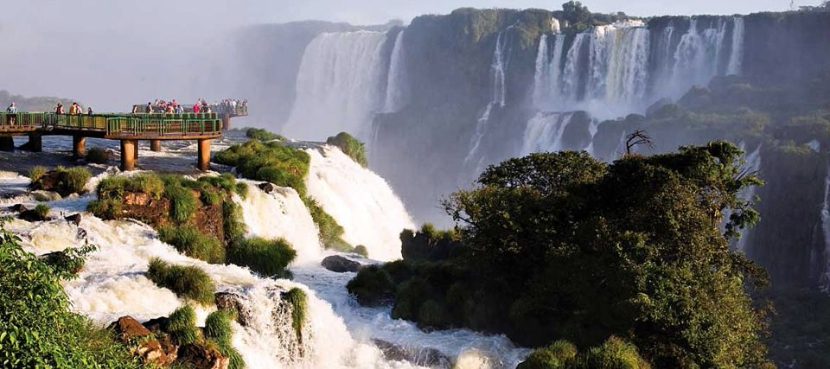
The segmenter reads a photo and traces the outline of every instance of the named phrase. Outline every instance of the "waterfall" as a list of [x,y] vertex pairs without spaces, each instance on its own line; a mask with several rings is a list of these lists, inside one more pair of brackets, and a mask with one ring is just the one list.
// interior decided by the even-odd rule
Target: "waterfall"
[[830,293],[830,168],[828,168],[828,173],[825,179],[825,186],[824,203],[821,212],[821,220],[822,230],[824,237],[824,263],[821,275],[819,278],[821,290],[826,293]]
[[733,27],[731,51],[726,73],[728,75],[739,75],[742,71],[743,56],[744,36],[744,19],[741,17],[735,17],[733,20]]
[[[581,33],[576,35],[573,42],[566,55],[564,67],[561,77],[561,81],[551,81],[555,83],[551,88],[554,92],[554,96],[558,97],[558,101],[554,102],[555,106],[559,107],[563,107],[567,104],[576,103],[580,98],[580,90],[581,80],[580,75],[582,60],[582,50],[587,41],[589,42],[589,34],[585,33]],[[558,61],[553,62],[558,64]]]
[[278,188],[272,193],[266,193],[257,186],[259,182],[245,181],[248,185],[248,194],[244,200],[235,195],[235,200],[241,205],[244,222],[247,226],[248,237],[256,236],[268,239],[284,238],[297,252],[297,257],[295,263],[301,264],[320,261],[322,253],[322,247],[318,235],[318,230],[307,208],[295,190],[288,188]]
[[491,114],[494,107],[503,108],[506,104],[506,77],[505,72],[509,61],[505,57],[505,35],[503,31],[498,33],[491,66],[491,75],[492,95],[491,100],[484,109],[483,113],[479,116],[475,130],[470,142],[470,148],[464,162],[468,163],[478,156],[480,148],[481,142],[486,133]]
[[300,65],[296,86],[296,99],[289,119],[283,130],[286,135],[298,139],[318,139],[342,131],[346,131],[364,140],[368,137],[373,115],[383,109],[384,99],[382,92],[384,69],[383,46],[388,36],[384,32],[356,31],[339,33],[324,33],[318,36],[307,46]]
[[392,260],[401,258],[400,232],[405,229],[414,229],[415,225],[401,201],[394,193],[385,180],[369,170],[356,163],[338,149],[325,145],[320,147],[307,149],[311,159],[310,169],[307,179],[308,194],[316,200],[325,211],[335,218],[345,231],[344,240],[353,245],[363,245],[367,247],[370,257],[377,260]]
[[[760,143],[755,150],[747,156],[746,164],[744,167],[744,172],[749,173],[756,173],[760,170],[761,164],[761,146]],[[748,253],[747,246],[749,243],[749,239],[751,236],[751,229],[743,229],[741,232],[741,236],[735,244],[735,249],[744,253]],[[741,191],[738,196],[745,201],[753,201],[757,193],[757,186],[751,186],[753,187],[746,188]]]
[[573,113],[541,113],[541,112],[528,121],[524,134],[522,151],[522,155],[525,155],[536,152],[553,152],[560,151],[564,148],[562,141],[565,130],[573,117]]
[[396,37],[390,61],[390,65],[389,69],[384,107],[384,112],[390,113],[399,111],[404,106],[406,98],[406,72],[405,61],[404,38],[405,30],[401,30]]

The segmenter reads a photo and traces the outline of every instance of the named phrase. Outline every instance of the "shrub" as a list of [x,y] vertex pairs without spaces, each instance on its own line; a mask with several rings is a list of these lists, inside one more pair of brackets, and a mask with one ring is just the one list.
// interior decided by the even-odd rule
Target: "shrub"
[[85,264],[84,256],[92,252],[96,249],[94,246],[87,245],[79,248],[69,248],[62,251],[54,252],[40,256],[39,259],[51,267],[57,274],[68,278],[76,276],[83,268]]
[[260,238],[250,238],[252,239],[242,240],[231,247],[228,252],[228,261],[234,264],[248,267],[253,271],[265,277],[281,277],[285,275],[285,270],[290,263],[296,257],[296,253],[292,247],[284,239],[272,240],[268,240]]
[[237,184],[236,178],[232,174],[228,173],[224,173],[218,176],[204,176],[199,178],[197,182],[209,184],[210,186],[218,188],[228,192],[234,191]]
[[109,220],[119,219],[122,211],[122,205],[121,201],[113,199],[100,199],[89,202],[88,210],[96,216],[102,219]]
[[249,187],[248,187],[247,183],[242,182],[238,182],[235,187],[235,191],[243,200],[247,198],[249,191]]
[[589,350],[585,358],[586,367],[592,369],[650,369],[651,365],[640,356],[637,348],[632,344],[616,337],[610,337],[607,341],[600,346]]
[[240,145],[235,145],[214,155],[214,160],[218,163],[236,167],[238,173],[245,178],[270,182],[280,186],[293,188],[302,196],[306,195],[305,178],[309,170],[310,156],[302,150],[289,147],[277,142],[263,143],[257,140],[253,140]]
[[48,205],[41,203],[34,208],[34,212],[37,217],[41,220],[46,220],[48,219],[48,215],[51,209]]
[[366,246],[362,245],[358,245],[354,248],[353,252],[362,256],[365,258],[368,258],[369,256],[368,250]]
[[87,151],[86,160],[91,163],[102,164],[106,164],[110,161],[111,157],[110,153],[106,149],[100,148],[93,148]]
[[534,350],[528,358],[517,367],[517,369],[564,369],[572,367],[577,354],[577,347],[568,341],[561,340],[555,342],[547,347]]
[[252,128],[248,128],[246,131],[246,137],[257,140],[264,141],[271,141],[275,140],[284,141],[287,139],[285,137],[278,134],[273,133],[264,129]]
[[325,248],[343,252],[349,252],[353,251],[353,247],[343,239],[344,229],[337,222],[334,218],[322,209],[316,201],[308,197],[302,197],[304,202],[319,230],[319,237]]
[[342,132],[333,137],[329,137],[325,143],[338,147],[344,153],[351,158],[357,163],[364,167],[368,167],[368,162],[365,150],[365,145],[352,136],[345,132]]
[[165,185],[161,178],[157,175],[148,173],[129,177],[125,176],[114,176],[103,179],[99,184],[97,188],[97,194],[100,199],[116,199],[121,200],[125,193],[131,192],[134,193],[145,193],[155,200],[159,200],[165,192]]
[[307,318],[307,297],[304,291],[298,288],[293,288],[285,293],[283,297],[292,307],[292,326],[294,329],[299,343],[302,344],[303,340],[302,330]]
[[225,241],[226,245],[234,245],[243,240],[246,232],[246,226],[243,219],[242,208],[235,202],[228,200],[223,203],[223,224]]
[[22,248],[18,237],[0,229],[0,304],[0,368],[89,368],[93,369],[114,368],[140,368],[139,364],[129,353],[126,347],[116,342],[108,331],[97,328],[86,318],[71,311],[69,301],[60,280],[69,276],[55,269]]
[[172,290],[177,296],[189,299],[205,304],[209,304],[214,301],[215,286],[210,276],[201,269],[195,266],[185,266],[171,265],[157,258],[150,260],[147,277],[151,280],[158,286]]
[[190,257],[196,258],[214,264],[220,264],[225,262],[225,249],[220,241],[213,236],[204,234],[198,229],[192,226],[182,226],[180,227],[164,227],[159,230],[159,236],[162,241],[172,245],[179,251]]
[[360,270],[354,278],[348,282],[347,289],[357,300],[362,305],[376,306],[389,301],[393,297],[394,289],[393,281],[389,274],[382,268],[376,265],[370,265]]
[[76,167],[70,168],[58,167],[57,169],[59,181],[58,184],[59,192],[72,193],[82,193],[86,184],[92,177],[91,173],[86,167]]
[[232,329],[231,322],[235,319],[230,312],[220,310],[212,313],[206,318],[204,333],[206,338],[216,343],[220,352],[225,356],[229,358],[229,369],[241,369],[246,366],[242,357],[232,344]]
[[171,201],[170,217],[175,221],[181,224],[187,222],[195,213],[198,207],[198,202],[191,189],[183,186],[180,179],[173,177],[166,177],[164,181],[165,183],[165,196]]
[[48,171],[48,169],[42,166],[36,166],[31,168],[28,172],[28,176],[30,179],[32,183],[38,182]]
[[200,338],[200,333],[196,325],[196,314],[194,309],[190,305],[186,305],[174,311],[169,317],[169,322],[168,333],[173,341],[177,344],[181,346],[188,344],[195,344]]
[[451,324],[451,318],[445,305],[435,300],[430,299],[421,304],[418,310],[418,322],[428,327],[441,328],[448,328]]

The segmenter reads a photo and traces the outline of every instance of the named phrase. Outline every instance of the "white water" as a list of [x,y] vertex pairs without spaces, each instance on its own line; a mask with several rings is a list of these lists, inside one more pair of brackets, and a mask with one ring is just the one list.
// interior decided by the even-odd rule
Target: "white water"
[[288,136],[300,139],[316,140],[343,131],[348,132],[364,140],[369,139],[373,115],[382,110],[385,100],[382,91],[384,58],[383,47],[387,37],[384,32],[355,31],[357,32],[325,33],[318,36],[308,45],[303,56],[296,83],[296,99],[289,119],[282,131]]
[[733,20],[734,24],[732,38],[731,52],[726,74],[729,75],[737,75],[741,73],[743,61],[744,31],[744,19],[741,17],[735,17]]
[[[746,163],[743,169],[745,173],[756,173],[760,170],[761,164],[761,144],[754,151],[747,156]],[[735,244],[735,249],[744,253],[749,251],[747,248],[751,235],[752,229],[743,229],[741,232],[741,237]],[[754,201],[758,189],[756,185],[743,190],[739,193],[739,197],[747,201]]]
[[318,230],[308,210],[295,190],[290,188],[279,188],[273,193],[269,194],[264,192],[256,185],[260,182],[247,181],[249,190],[247,197],[243,200],[236,196],[236,201],[240,203],[249,237],[256,236],[268,239],[284,238],[297,252],[295,263],[302,264],[319,261],[322,257],[322,247],[318,234]]
[[407,82],[407,75],[405,62],[404,36],[406,31],[402,30],[397,34],[391,57],[387,81],[386,94],[384,106],[384,112],[389,113],[396,112],[403,108],[406,102],[407,96],[406,86]]
[[562,141],[565,130],[573,117],[573,113],[541,113],[541,112],[528,121],[524,134],[524,144],[522,150],[522,155],[525,155],[536,152],[552,152],[561,151],[564,147]]
[[415,225],[402,203],[383,178],[356,163],[350,158],[334,147],[325,145],[305,150],[312,156],[307,180],[308,194],[345,229],[344,240],[353,245],[363,245],[367,247],[370,257],[377,260],[392,260],[401,258],[399,234],[404,229],[415,229]]
[[491,67],[491,75],[492,97],[482,113],[479,117],[477,123],[476,128],[470,142],[470,148],[465,159],[465,164],[470,162],[476,158],[481,159],[479,154],[481,142],[487,132],[488,125],[493,108],[497,107],[502,108],[506,105],[506,71],[509,60],[505,58],[506,50],[509,55],[509,47],[506,47],[505,32],[500,32],[497,36],[497,40],[495,45]]
[[822,274],[820,277],[820,289],[826,293],[830,293],[830,168],[828,168],[828,173],[825,179],[825,188],[824,203],[821,212],[822,231],[824,236],[824,262]]

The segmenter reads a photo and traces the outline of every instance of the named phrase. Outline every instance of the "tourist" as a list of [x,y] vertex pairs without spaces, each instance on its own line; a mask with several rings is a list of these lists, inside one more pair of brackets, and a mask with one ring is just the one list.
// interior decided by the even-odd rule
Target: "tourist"
[[93,114],[93,109],[90,107],[88,107],[87,111],[87,115],[92,116]]
[[15,103],[16,102],[12,102],[8,108],[7,107],[7,112],[13,114],[17,113],[17,109]]
[[60,103],[58,103],[56,109],[56,114],[65,114],[64,106]]
[[182,105],[178,104],[176,104],[175,107],[175,112],[178,114],[182,114],[184,113],[184,109]]
[[153,113],[153,106],[151,102],[148,102],[146,110],[146,113],[150,114]]
[[174,112],[174,108],[172,104],[168,104],[166,107],[165,112],[167,114],[173,114]]
[[197,114],[200,113],[200,108],[201,110],[200,104],[197,102],[193,107],[193,112]]

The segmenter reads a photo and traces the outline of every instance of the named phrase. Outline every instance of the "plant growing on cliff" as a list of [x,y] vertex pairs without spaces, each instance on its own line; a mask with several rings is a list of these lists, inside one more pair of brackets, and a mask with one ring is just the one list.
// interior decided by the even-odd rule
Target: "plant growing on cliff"
[[34,208],[34,212],[39,220],[47,220],[48,218],[49,213],[51,209],[48,205],[43,203],[40,203]]
[[[759,220],[756,211],[736,194],[744,187],[761,183],[756,177],[741,172],[741,150],[725,142],[714,142],[704,146],[682,148],[679,152],[648,157],[631,154],[607,166],[584,153],[569,152],[534,154],[492,166],[480,176],[477,189],[455,193],[445,203],[446,210],[459,224],[457,237],[460,245],[452,248],[446,257],[439,260],[404,260],[403,264],[389,264],[374,272],[378,280],[392,278],[395,301],[393,315],[437,326],[464,326],[480,330],[504,332],[521,344],[539,346],[563,338],[581,347],[595,347],[614,335],[633,344],[642,355],[658,368],[751,367],[766,365],[764,311],[755,306],[747,291],[762,285],[766,275],[742,255],[730,252],[727,241],[739,230]],[[365,295],[389,293],[388,283],[360,283]],[[727,211],[731,214],[724,233],[720,226]]]
[[59,180],[58,185],[60,189],[67,193],[82,193],[86,184],[92,176],[88,169],[84,167],[75,167],[69,168],[59,167],[55,170],[57,171]]
[[299,343],[302,345],[303,341],[303,327],[305,324],[307,319],[308,309],[307,295],[304,291],[298,288],[293,288],[283,295],[283,297],[292,307],[292,325]]
[[329,214],[313,199],[309,197],[303,197],[302,199],[310,213],[319,231],[319,238],[325,248],[345,252],[349,252],[353,250],[352,246],[342,238],[344,233],[343,227]]
[[229,358],[229,362],[228,369],[241,369],[245,368],[245,364],[244,360],[237,350],[232,346],[232,338],[233,332],[231,322],[235,319],[229,311],[217,310],[206,317],[204,333],[206,338],[216,343],[221,354]]
[[172,290],[177,296],[193,300],[203,304],[209,304],[213,302],[216,288],[210,276],[201,269],[195,266],[186,266],[172,265],[158,258],[153,258],[150,262],[146,276],[158,286]]
[[110,160],[111,156],[109,152],[105,149],[95,147],[97,148],[91,148],[86,154],[85,158],[87,162],[99,164],[107,164]]
[[364,167],[368,167],[368,162],[365,150],[365,145],[354,137],[345,132],[342,132],[332,137],[328,137],[326,143],[337,147],[344,153],[357,163]]
[[32,183],[38,182],[47,172],[49,170],[45,167],[41,166],[36,166],[31,168],[28,172],[28,176],[30,179]]
[[265,277],[283,277],[287,275],[287,267],[296,256],[296,252],[285,239],[269,240],[261,238],[251,238],[236,242],[228,251],[228,262],[238,265],[248,267],[253,271]]
[[169,324],[167,332],[175,343],[181,346],[189,344],[194,344],[202,339],[199,329],[196,326],[196,313],[192,306],[186,305],[174,311],[169,317]]
[[183,253],[190,257],[196,258],[214,264],[221,264],[225,262],[225,249],[220,241],[212,235],[205,234],[196,227],[187,225],[179,227],[164,227],[159,230],[159,238],[164,242],[173,245],[178,251]]
[[[86,318],[70,311],[70,304],[61,284],[61,279],[71,277],[71,273],[56,269],[22,249],[19,238],[2,229],[0,233],[0,284],[0,327],[0,367],[7,368],[140,368],[139,364],[129,353],[126,347],[116,342],[109,332],[96,327]],[[67,254],[71,258],[84,256]]]
[[252,128],[248,128],[245,133],[248,138],[265,142],[270,141],[276,140],[281,141],[286,141],[285,137],[281,135],[273,133],[264,129]]
[[218,163],[236,167],[237,171],[244,177],[250,179],[270,182],[283,187],[290,187],[294,189],[302,196],[306,195],[305,178],[309,169],[310,157],[306,152],[285,145],[279,142],[263,143],[257,140],[253,140],[240,145],[235,145],[214,155],[214,160]]

